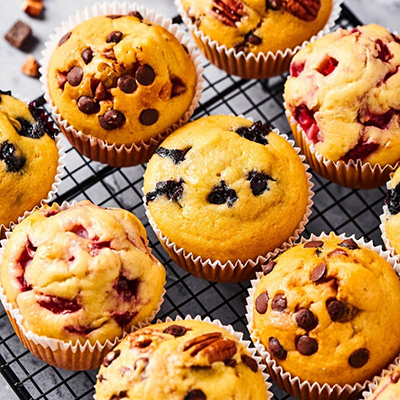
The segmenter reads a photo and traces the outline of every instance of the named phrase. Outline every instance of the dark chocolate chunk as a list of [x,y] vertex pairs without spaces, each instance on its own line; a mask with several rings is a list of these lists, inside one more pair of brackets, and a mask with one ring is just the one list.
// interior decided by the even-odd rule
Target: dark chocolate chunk
[[347,239],[343,241],[338,245],[341,247],[348,248],[346,249],[352,250],[359,249],[359,247],[357,243],[352,239]]
[[103,129],[109,130],[113,130],[119,128],[125,123],[126,119],[124,115],[124,114],[117,110],[109,110],[103,115],[98,117],[100,125]]
[[258,365],[256,361],[251,357],[247,355],[242,355],[241,358],[242,362],[248,366],[252,371],[256,373],[258,370]]
[[81,54],[81,56],[85,64],[89,64],[91,61],[93,57],[93,52],[90,47],[85,49],[84,49]]
[[59,40],[58,45],[59,46],[63,45],[70,37],[73,34],[70,32],[68,32]]
[[221,180],[219,185],[215,186],[212,190],[207,197],[207,201],[212,204],[216,204],[219,205],[227,203],[227,207],[232,207],[234,203],[238,198],[236,193],[234,189],[230,189],[226,184],[225,180]]
[[191,147],[186,148],[182,150],[178,149],[167,149],[163,147],[159,147],[156,151],[155,154],[156,154],[163,158],[169,158],[177,165],[184,161],[185,157],[185,156],[191,148]]
[[171,79],[172,86],[171,93],[171,97],[175,97],[180,95],[186,92],[187,91],[187,87],[186,86],[180,78],[179,78],[176,77]]
[[115,43],[119,43],[121,40],[123,36],[123,33],[119,31],[113,31],[107,36],[106,41],[107,43],[111,43],[111,42]]
[[279,340],[273,337],[269,338],[268,348],[271,355],[275,358],[282,361],[286,359],[287,357],[287,352],[280,343]]
[[297,311],[294,316],[296,322],[299,327],[307,331],[307,332],[313,330],[318,324],[318,320],[310,310],[303,308]]
[[395,371],[391,374],[390,375],[390,379],[393,384],[399,383],[398,382],[400,379],[400,371]]
[[270,9],[276,11],[280,10],[282,7],[282,0],[267,0],[267,9]]
[[145,65],[140,66],[137,70],[135,75],[137,80],[140,84],[144,86],[148,86],[152,84],[154,82],[155,78],[155,73],[153,69],[150,65],[145,64]]
[[304,248],[314,248],[323,247],[324,243],[323,241],[310,241],[304,244]]
[[129,75],[125,75],[118,78],[117,85],[122,92],[129,94],[134,92],[137,88],[137,84],[133,76]]
[[310,278],[312,282],[319,283],[323,281],[325,277],[327,272],[327,268],[326,264],[322,263],[321,262],[311,273]]
[[224,361],[224,364],[229,367],[235,367],[237,364],[236,360],[232,359],[226,361]]
[[268,180],[276,181],[266,174],[265,174],[261,172],[253,171],[248,174],[247,180],[250,181],[250,185],[252,192],[255,196],[258,196],[269,190],[269,185]]
[[262,270],[264,275],[267,275],[272,272],[275,267],[277,263],[273,261],[269,261],[268,263],[262,266]]
[[131,16],[138,18],[141,22],[143,20],[143,16],[137,11],[132,11],[130,12],[126,15]]
[[79,85],[81,83],[83,76],[83,72],[81,68],[79,67],[75,67],[71,68],[67,75],[67,80],[70,85],[75,87]]
[[100,106],[92,97],[86,96],[82,96],[78,99],[77,104],[80,111],[86,114],[92,114],[96,113],[100,111]]
[[334,250],[329,253],[328,253],[327,257],[330,258],[334,256],[336,256],[343,255],[348,256],[347,252],[341,249],[338,248]]
[[318,350],[318,343],[316,340],[305,335],[302,335],[296,339],[296,348],[300,354],[307,356],[309,356],[315,354]]
[[188,391],[184,398],[184,400],[205,400],[207,399],[206,396],[202,390],[198,389],[194,389],[189,391]]
[[268,124],[264,124],[260,121],[254,123],[251,127],[243,127],[236,129],[236,133],[248,140],[264,145],[268,144],[266,137],[271,131]]
[[261,293],[257,298],[255,302],[255,306],[256,310],[259,314],[264,314],[266,313],[268,309],[268,305],[269,297],[267,292],[263,292],[265,293]]
[[183,183],[185,182],[181,178],[180,181],[175,181],[171,180],[160,182],[156,184],[155,190],[151,191],[146,194],[146,199],[147,203],[155,200],[158,196],[166,195],[169,200],[173,200],[179,202],[183,195]]
[[282,312],[286,310],[287,306],[287,300],[284,295],[285,294],[276,294],[271,303],[271,308],[273,311]]
[[368,349],[364,348],[360,348],[360,349],[355,350],[350,356],[348,360],[350,366],[354,368],[361,368],[368,362],[370,353]]
[[113,19],[117,19],[122,17],[124,15],[118,14],[114,14],[110,15],[106,15],[107,18]]
[[7,33],[6,32],[5,38],[9,43],[15,47],[20,49],[29,38],[31,35],[32,31],[30,27],[25,23],[21,21],[17,21],[10,29]]
[[243,42],[240,42],[236,44],[235,44],[234,48],[237,53],[238,51],[238,53],[242,51],[245,52],[247,51],[248,47],[245,41],[241,41]]
[[335,298],[329,298],[326,302],[326,304],[327,310],[330,316],[332,321],[335,322],[340,321],[346,314],[346,308],[345,304]]
[[95,90],[94,96],[96,100],[97,101],[101,101],[106,99],[108,94],[107,90],[103,82],[100,82],[97,86]]
[[140,121],[143,125],[148,126],[155,124],[158,120],[159,116],[159,112],[155,109],[145,109],[147,110],[143,110],[140,115]]
[[180,337],[186,334],[186,333],[188,329],[183,326],[174,324],[175,325],[171,325],[164,330],[163,333],[169,334],[175,337]]
[[104,359],[103,364],[103,366],[108,367],[111,365],[113,361],[114,361],[120,356],[121,352],[120,350],[116,350],[109,353],[107,355]]
[[8,141],[4,141],[0,147],[0,160],[6,164],[7,168],[7,172],[18,172],[24,167],[26,162],[26,158],[17,154],[17,151],[13,144],[9,143]]
[[262,39],[258,36],[251,32],[250,33],[246,35],[246,41],[254,45],[258,45],[262,43]]

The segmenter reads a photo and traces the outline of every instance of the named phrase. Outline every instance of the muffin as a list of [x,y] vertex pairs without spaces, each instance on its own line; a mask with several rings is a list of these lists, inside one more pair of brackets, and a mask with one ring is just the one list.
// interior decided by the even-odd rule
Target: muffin
[[[304,226],[309,208],[309,190],[306,169],[296,151],[286,140],[260,122],[255,123],[239,117],[219,115],[203,118],[181,127],[163,142],[149,162],[144,177],[144,191],[151,222],[167,251],[178,264],[184,268],[189,267],[183,258],[176,259],[180,248],[193,259],[199,257],[206,263],[218,262],[221,274],[221,264],[243,264],[274,251],[298,235]],[[238,278],[246,278],[252,271],[254,265],[243,270]],[[202,266],[198,270],[190,272],[204,274],[204,278],[211,278]],[[232,271],[215,278],[230,280]]]
[[[255,284],[249,300],[249,327],[253,341],[266,357],[269,368],[278,380],[284,380],[292,393],[303,383],[301,391],[303,398],[311,398],[310,392],[327,384],[326,390],[338,385],[342,391],[346,385],[346,392],[334,398],[347,398],[360,390],[367,380],[371,379],[392,362],[400,352],[400,344],[397,333],[400,325],[400,281],[391,264],[378,253],[382,250],[344,236],[338,237],[332,234],[304,242],[292,247],[264,266],[259,280]],[[281,378],[284,372],[290,378]]]
[[381,217],[382,221],[381,230],[382,228],[383,238],[387,248],[392,251],[393,254],[400,254],[400,168],[394,174],[388,186],[383,216]]
[[264,400],[268,398],[266,385],[257,363],[237,337],[218,325],[196,320],[182,320],[152,325],[129,335],[112,352],[107,355],[100,369],[96,386],[96,400],[107,400],[114,398],[153,400],[163,399],[178,400],[192,400],[243,399]]
[[[55,338],[57,342],[84,345],[88,343],[93,346],[98,343],[104,345],[107,341],[112,342],[141,323],[152,319],[162,296],[165,279],[165,270],[148,248],[146,232],[142,224],[133,214],[121,209],[105,209],[84,201],[61,211],[57,205],[36,211],[21,222],[8,237],[2,261],[1,282],[7,303],[22,317],[19,321],[9,313],[10,319],[25,345],[27,331],[39,336],[44,344]],[[83,366],[76,362],[71,355],[60,351],[60,361],[43,360],[66,369],[86,369],[88,362],[92,369],[101,361],[102,354],[90,354],[88,360],[83,360]],[[29,343],[28,348],[37,356],[37,349]]]
[[374,390],[371,396],[365,397],[369,400],[395,400],[400,398],[400,367],[397,368],[387,375],[386,375],[384,379],[380,380],[378,387]]
[[[166,133],[178,124],[189,118],[194,109],[193,104],[198,80],[193,54],[178,38],[185,43],[184,36],[163,21],[163,25],[144,18],[137,10],[124,15],[102,15],[93,17],[76,24],[55,44],[47,63],[45,86],[50,102],[54,106],[63,130],[72,143],[92,138],[92,153],[88,154],[82,149],[78,147],[86,155],[97,160],[102,157],[98,153],[105,144],[112,154],[102,156],[109,157],[112,164],[129,163],[129,156],[133,164],[147,161],[151,154],[149,147],[154,151],[157,144]],[[130,152],[143,152],[140,154],[125,154],[124,147]],[[113,153],[120,148],[119,158]],[[176,36],[163,26],[167,26]],[[109,159],[99,159],[104,162]]]
[[253,0],[249,1],[233,0],[203,0],[199,1],[185,0],[176,0],[177,5],[197,44],[201,50],[210,61],[227,72],[246,78],[265,78],[283,73],[288,70],[290,61],[297,47],[322,31],[329,32],[329,28],[333,24],[339,13],[341,1],[323,0],[293,0],[277,1]]
[[2,206],[0,210],[0,225],[8,227],[11,222],[17,222],[18,217],[22,216],[25,211],[30,211],[36,206],[40,205],[42,201],[48,201],[56,191],[62,170],[61,164],[59,172],[59,155],[55,137],[55,131],[43,116],[38,108],[33,103],[28,107],[25,103],[11,96],[11,92],[0,91],[0,129],[1,133],[0,146],[0,190],[2,194]]
[[397,74],[400,63],[400,38],[392,34],[384,28],[377,25],[367,25],[348,31],[340,29],[310,44],[294,57],[290,69],[290,75],[285,86],[285,96],[287,112],[297,142],[304,152],[313,168],[323,176],[345,186],[354,187],[376,187],[384,184],[400,159],[400,132],[399,119],[397,110],[400,104],[400,74]]

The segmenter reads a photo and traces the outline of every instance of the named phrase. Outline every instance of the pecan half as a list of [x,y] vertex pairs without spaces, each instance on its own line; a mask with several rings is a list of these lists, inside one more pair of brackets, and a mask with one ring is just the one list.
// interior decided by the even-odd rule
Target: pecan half
[[235,27],[237,22],[240,22],[242,18],[247,15],[244,9],[244,6],[242,2],[238,0],[212,0],[212,7],[210,13],[216,18],[226,25],[233,27]]
[[187,351],[187,350],[191,349],[191,355],[194,356],[200,351],[204,348],[208,346],[208,345],[222,337],[222,334],[219,332],[213,332],[215,333],[210,333],[198,336],[191,340],[187,342],[183,345],[183,351]]
[[283,6],[286,11],[298,18],[305,21],[309,22],[314,20],[318,17],[318,13],[321,7],[321,0],[282,0]]

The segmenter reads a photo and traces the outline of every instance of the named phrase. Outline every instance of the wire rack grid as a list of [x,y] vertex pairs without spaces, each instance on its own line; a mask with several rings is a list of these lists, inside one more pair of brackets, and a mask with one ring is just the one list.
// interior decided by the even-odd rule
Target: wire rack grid
[[[55,202],[87,199],[96,204],[107,207],[120,207],[135,213],[145,225],[153,251],[167,269],[167,277],[165,301],[158,315],[162,319],[179,315],[183,317],[188,314],[219,319],[225,324],[230,324],[248,338],[245,316],[245,302],[249,283],[221,284],[212,283],[193,277],[176,266],[168,257],[149,226],[142,203],[142,190],[144,165],[121,169],[110,167],[88,160],[80,154],[65,140],[67,159],[66,172]],[[15,334],[2,307],[0,305],[0,373],[21,400],[67,400],[93,399],[96,371],[76,372],[60,370],[46,364],[32,356],[23,346]],[[242,114],[255,120],[267,121],[274,127],[292,137],[283,109],[283,87],[286,75],[263,81],[252,80],[246,81],[226,74],[210,64],[205,64],[205,86],[201,103],[195,113],[194,118],[212,114]],[[314,175],[315,205],[304,235],[309,236],[311,232],[318,234],[322,231],[353,234],[371,239],[380,244],[381,240],[378,224],[384,197],[383,189],[360,191],[343,188]],[[347,28],[359,25],[360,21],[344,6],[337,26]],[[274,385],[274,400],[287,400],[291,397]],[[181,22],[177,16],[174,22]]]

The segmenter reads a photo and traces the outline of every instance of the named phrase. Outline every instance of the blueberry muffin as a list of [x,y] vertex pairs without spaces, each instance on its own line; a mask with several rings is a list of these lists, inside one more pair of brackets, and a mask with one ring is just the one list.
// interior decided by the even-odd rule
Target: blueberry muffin
[[27,105],[23,102],[11,96],[11,92],[0,92],[0,192],[3,193],[0,211],[0,225],[8,226],[12,222],[17,222],[18,217],[23,215],[24,211],[30,211],[48,196],[56,177],[59,157],[54,135],[56,133],[43,114],[34,104]]
[[395,254],[400,254],[400,169],[398,169],[393,176],[391,182],[391,188],[387,192],[386,198],[387,212],[384,217],[384,227],[386,234],[387,239],[389,242],[390,247],[394,248]]
[[290,70],[290,75],[285,86],[285,98],[290,115],[304,130],[308,138],[314,145],[317,152],[328,160],[348,162],[352,160],[381,166],[394,165],[400,160],[400,129],[399,120],[400,94],[400,76],[398,72],[400,64],[400,38],[379,25],[367,25],[349,31],[340,29],[310,44],[293,58]]
[[281,246],[297,230],[307,210],[309,191],[305,168],[295,149],[283,138],[260,122],[254,123],[242,118],[222,115],[203,118],[182,127],[165,140],[150,160],[144,176],[144,189],[150,214],[161,233],[185,251],[206,260],[226,262],[246,261],[268,253]]
[[368,400],[396,400],[400,398],[400,367],[398,367],[387,375],[380,382],[378,386],[372,394],[372,395],[368,397]]
[[233,48],[238,52],[242,51],[255,54],[281,51],[294,48],[318,33],[326,25],[332,10],[332,0],[209,0],[194,1],[190,0],[181,0],[185,12],[199,30],[221,45],[225,45],[228,49]]
[[252,339],[261,342],[272,358],[286,372],[313,383],[343,386],[347,384],[352,385],[371,379],[392,362],[400,352],[400,343],[398,339],[398,329],[400,325],[400,281],[391,265],[374,251],[359,245],[352,239],[342,239],[332,234],[326,238],[310,241],[294,246],[264,266],[264,273],[255,290],[253,304]]
[[22,324],[25,329],[38,335],[59,340],[86,343],[112,341],[151,315],[159,303],[165,281],[165,269],[151,253],[147,245],[146,231],[141,223],[133,214],[121,209],[105,209],[84,201],[61,212],[56,205],[35,212],[15,227],[7,243],[1,267],[1,282],[8,302],[22,314]]
[[197,81],[196,70],[187,48],[182,45],[175,36],[162,27],[144,19],[138,12],[132,12],[127,15],[109,15],[92,18],[83,22],[62,37],[50,58],[47,74],[47,83],[51,99],[63,120],[78,131],[111,144],[128,144],[139,143],[155,138],[180,120],[189,108],[194,97]]
[[139,330],[125,338],[113,351],[107,355],[100,369],[96,386],[96,400],[122,399],[163,400],[235,400],[266,400],[268,396],[265,382],[256,362],[241,343],[224,329],[212,324],[200,321],[187,320],[157,324]]

